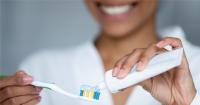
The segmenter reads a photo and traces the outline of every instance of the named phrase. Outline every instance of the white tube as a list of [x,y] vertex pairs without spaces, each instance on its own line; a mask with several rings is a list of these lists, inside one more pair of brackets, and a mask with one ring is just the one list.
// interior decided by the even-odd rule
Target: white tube
[[[119,92],[119,91],[124,89],[125,88],[135,85],[145,80],[160,74],[165,72],[181,64],[182,57],[183,53],[183,48],[179,48],[179,49],[174,50],[157,55],[153,57],[150,61],[148,65],[145,69],[144,71],[138,72],[134,69],[136,69],[134,66],[132,72],[127,75],[124,79],[118,79],[112,76],[112,70],[107,71],[105,74],[105,83],[106,84],[102,83],[97,86],[101,87],[101,89],[105,88],[105,86],[113,93]],[[167,47],[170,49],[172,49],[168,47],[170,46]]]

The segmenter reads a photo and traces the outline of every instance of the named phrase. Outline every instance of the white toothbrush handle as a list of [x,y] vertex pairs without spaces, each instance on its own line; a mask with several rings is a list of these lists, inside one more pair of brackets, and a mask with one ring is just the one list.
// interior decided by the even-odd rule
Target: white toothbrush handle
[[38,81],[33,81],[31,84],[38,87],[49,88],[50,90],[50,86],[51,84],[50,83],[46,83]]
[[36,86],[50,89],[54,91],[65,95],[69,97],[76,98],[80,97],[78,96],[65,91],[54,84],[41,82],[39,81],[35,81],[31,83],[33,84],[32,85]]

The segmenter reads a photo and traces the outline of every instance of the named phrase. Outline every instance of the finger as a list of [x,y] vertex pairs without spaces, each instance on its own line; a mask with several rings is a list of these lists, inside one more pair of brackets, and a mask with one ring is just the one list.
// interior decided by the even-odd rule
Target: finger
[[2,105],[19,105],[29,102],[29,101],[38,97],[40,96],[37,95],[25,95],[27,96],[23,96],[15,97],[11,98],[3,102]]
[[113,71],[112,69],[112,73],[113,77],[116,77],[119,73],[121,69],[121,67],[124,61],[127,59],[128,55],[125,56],[121,58],[121,59],[117,61],[115,65]]
[[1,89],[8,86],[19,85],[25,85],[30,84],[33,80],[33,78],[25,73],[26,72],[20,71],[18,73],[17,71],[14,75],[0,78],[0,89]]
[[26,95],[36,95],[40,93],[42,89],[42,88],[31,86],[22,86],[24,87],[20,86],[13,86],[11,87],[7,87],[1,90],[0,91],[0,102],[2,102],[12,97],[14,97]]
[[26,103],[20,105],[36,105],[41,101],[41,97],[40,96],[38,97],[33,99]]
[[180,39],[178,38],[168,37],[164,39],[156,44],[157,47],[162,48],[166,46],[166,45],[170,45],[174,48],[177,48],[182,47],[182,43]]
[[164,49],[162,49],[158,48],[155,44],[152,44],[151,46],[146,49],[140,57],[139,61],[137,65],[137,70],[140,71],[144,70],[147,65],[152,57],[155,56],[155,55],[160,53],[164,51]]
[[[157,47],[162,48],[166,46],[166,45],[170,45],[174,48],[178,48],[183,47],[182,43],[180,39],[171,37],[168,37],[164,39],[158,43],[157,42]],[[183,68],[188,66],[188,62],[186,56],[185,55],[185,51],[183,54],[183,60],[181,66],[178,67]]]
[[139,58],[140,58],[140,56],[144,50],[145,49],[136,49],[132,51],[132,52],[123,63],[120,71],[118,75],[116,76],[121,79],[127,76],[128,74],[131,70],[131,69],[133,66],[134,65],[137,63]]

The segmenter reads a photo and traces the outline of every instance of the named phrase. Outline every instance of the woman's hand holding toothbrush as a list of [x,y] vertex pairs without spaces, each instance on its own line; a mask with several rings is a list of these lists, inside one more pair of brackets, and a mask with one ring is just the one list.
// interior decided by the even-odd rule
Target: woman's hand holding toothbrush
[[[196,91],[189,68],[187,60],[185,54],[184,54],[181,65],[173,69],[155,77],[149,79],[139,84],[140,85],[152,95],[152,96],[163,104],[168,105],[189,105],[192,101],[196,94]],[[127,76],[131,69],[133,65],[137,64],[137,68],[138,72],[142,72],[148,63],[151,58],[155,55],[164,51],[164,49],[163,49],[166,45],[170,45],[175,49],[183,46],[180,39],[168,37],[164,39],[158,43],[152,45],[147,48],[143,48],[135,49],[129,54],[124,57],[117,62],[113,70],[113,76],[118,78],[121,79]]]
[[41,97],[39,95],[42,89],[34,86],[30,85],[32,83],[33,79],[33,78],[24,72],[22,71],[20,71],[11,76],[0,77],[0,105],[35,105],[39,103],[41,99]]

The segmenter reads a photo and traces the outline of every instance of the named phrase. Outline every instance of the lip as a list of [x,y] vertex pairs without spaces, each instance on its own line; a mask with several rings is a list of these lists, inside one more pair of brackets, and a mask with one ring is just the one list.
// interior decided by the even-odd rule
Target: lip
[[[105,2],[100,0],[96,0],[95,3],[97,8],[99,12],[101,17],[102,17],[103,20],[110,21],[121,21],[126,19],[130,17],[130,16],[133,12],[137,6],[138,5],[138,1],[134,1],[122,2],[112,2],[114,1],[110,2]],[[106,12],[102,10],[101,6],[111,6],[109,7],[116,6],[121,6],[124,5],[129,5],[131,6],[129,10],[124,13],[117,15],[112,15],[105,13]]]
[[140,1],[137,0],[132,1],[134,0],[131,1],[113,1],[115,0],[111,1],[105,1],[107,2],[100,0],[96,0],[94,1],[96,5],[101,6],[99,5],[112,6],[116,6],[125,5],[129,4],[134,5]]

